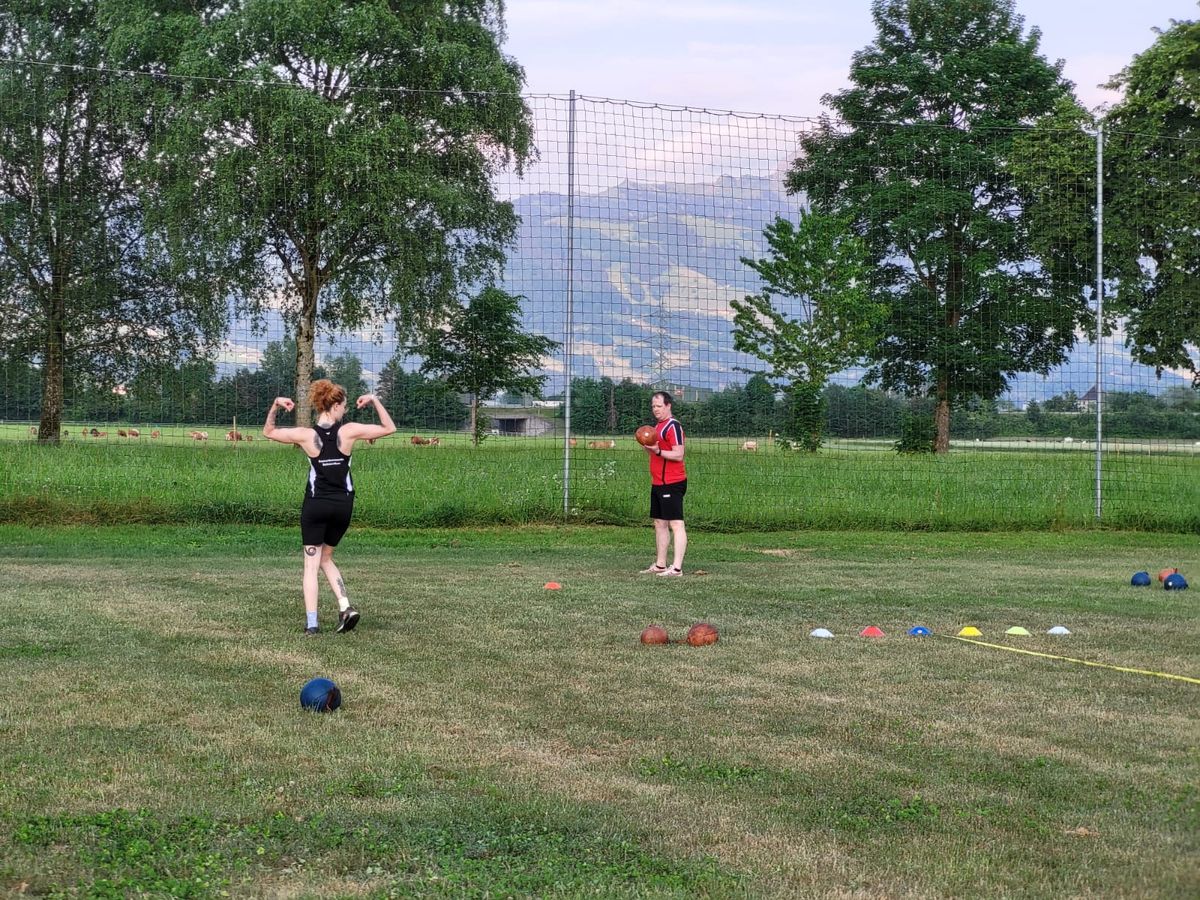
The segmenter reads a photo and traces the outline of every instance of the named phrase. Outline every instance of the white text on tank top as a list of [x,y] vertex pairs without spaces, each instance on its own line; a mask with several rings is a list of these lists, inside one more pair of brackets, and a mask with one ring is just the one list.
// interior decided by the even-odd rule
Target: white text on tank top
[[314,429],[318,453],[317,458],[310,457],[310,470],[308,482],[308,494],[312,497],[339,497],[351,496],[354,490],[350,473],[351,457],[341,452],[339,447],[338,436],[342,423],[338,422],[328,427],[316,425]]

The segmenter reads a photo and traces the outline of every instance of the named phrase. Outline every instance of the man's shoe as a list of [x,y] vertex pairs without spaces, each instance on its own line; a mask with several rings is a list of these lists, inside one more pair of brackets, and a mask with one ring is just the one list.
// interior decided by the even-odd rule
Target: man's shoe
[[683,575],[682,570],[673,566],[669,566],[657,573],[659,577],[679,577]]
[[357,624],[360,618],[360,613],[351,606],[349,606],[339,614],[339,623],[336,631],[339,633],[347,632],[353,630]]
[[316,625],[311,627],[307,627],[303,633],[307,636],[314,636],[319,633],[319,629]]
[[645,569],[641,570],[639,574],[661,574],[668,568],[665,566],[660,566],[656,564],[653,564]]

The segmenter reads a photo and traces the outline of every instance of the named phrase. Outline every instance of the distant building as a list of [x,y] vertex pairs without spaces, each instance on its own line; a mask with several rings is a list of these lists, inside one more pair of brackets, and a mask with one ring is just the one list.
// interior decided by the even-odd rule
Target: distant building
[[1098,397],[1098,392],[1096,386],[1094,385],[1078,399],[1078,404],[1081,411],[1092,411],[1096,408]]
[[553,421],[535,413],[526,413],[512,410],[508,410],[503,412],[487,413],[492,432],[499,435],[522,436],[543,436],[554,433],[555,425]]

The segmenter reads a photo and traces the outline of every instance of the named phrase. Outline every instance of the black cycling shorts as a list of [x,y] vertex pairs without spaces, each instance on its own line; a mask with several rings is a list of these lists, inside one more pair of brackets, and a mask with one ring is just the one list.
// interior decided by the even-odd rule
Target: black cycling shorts
[[688,481],[684,480],[673,484],[651,486],[650,507],[650,515],[651,519],[672,520],[684,520],[683,501]]
[[314,498],[306,496],[302,506],[300,520],[303,546],[327,545],[335,548],[350,525],[353,508],[353,495],[342,498]]

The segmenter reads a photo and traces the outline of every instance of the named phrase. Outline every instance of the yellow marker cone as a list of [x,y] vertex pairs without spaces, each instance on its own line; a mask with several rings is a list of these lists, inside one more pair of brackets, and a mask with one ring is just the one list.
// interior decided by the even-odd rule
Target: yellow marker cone
[[1007,629],[1005,633],[1009,635],[1030,636],[1030,632],[1022,626],[1014,626]]
[[982,632],[977,628],[973,626],[967,626],[958,631],[958,636],[967,637],[977,637],[982,635]]

